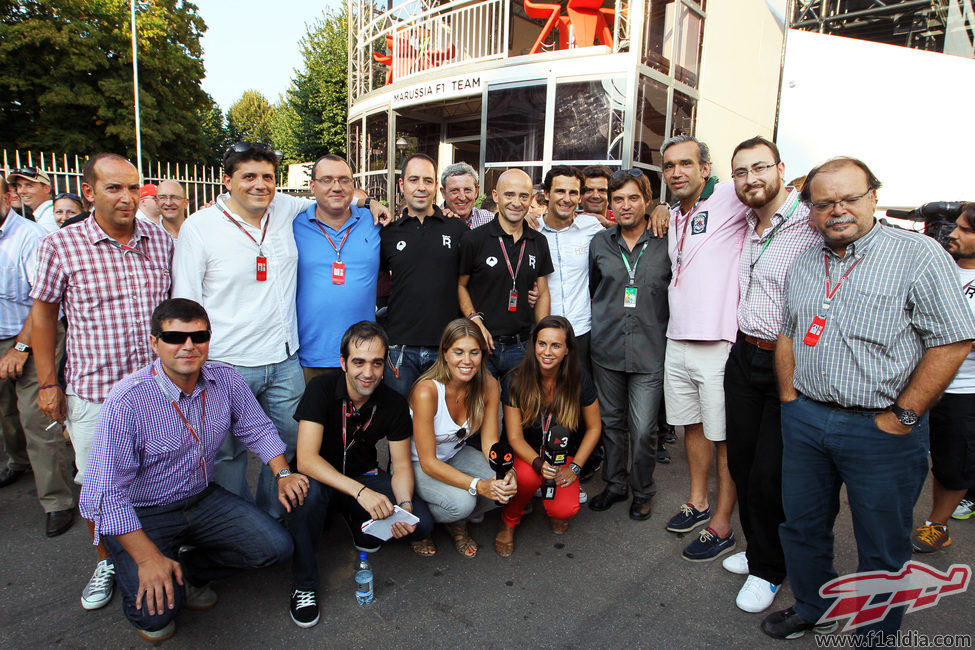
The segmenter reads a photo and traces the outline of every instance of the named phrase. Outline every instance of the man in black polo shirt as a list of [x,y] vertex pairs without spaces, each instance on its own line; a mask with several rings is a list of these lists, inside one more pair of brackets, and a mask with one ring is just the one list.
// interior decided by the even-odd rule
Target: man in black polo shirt
[[446,218],[435,204],[437,185],[436,167],[432,159],[424,154],[414,154],[405,160],[399,186],[407,205],[401,217],[381,231],[380,272],[391,272],[391,287],[386,321],[390,345],[385,383],[403,396],[407,396],[414,382],[436,359],[441,334],[448,323],[459,316],[456,282],[460,255],[460,240],[469,231],[464,220]]
[[[525,343],[530,337],[530,331],[534,322],[550,314],[550,298],[546,277],[554,271],[546,238],[531,228],[523,227],[530,206],[533,192],[532,181],[523,170],[511,169],[501,174],[492,195],[500,211],[493,221],[468,233],[461,246],[458,294],[461,310],[479,325],[492,352],[488,360],[488,369],[495,377],[499,377],[517,365],[525,354]],[[533,308],[529,305],[528,294],[536,282],[539,296]]]
[[[432,532],[433,520],[422,498],[413,501],[414,480],[410,455],[411,420],[407,400],[381,382],[388,351],[388,341],[381,327],[370,321],[361,321],[348,328],[342,339],[340,362],[343,372],[316,376],[308,385],[294,417],[299,423],[296,460],[301,472],[310,479],[309,490],[303,504],[287,514],[287,525],[296,543],[292,563],[294,587],[290,608],[292,620],[304,629],[318,624],[319,612],[316,595],[319,579],[315,550],[321,536],[329,506],[342,511],[352,531],[356,549],[377,551],[381,540],[361,532],[360,524],[368,519],[384,519],[393,513],[393,503],[419,517],[419,523],[410,526],[400,522],[393,525],[393,536],[411,541],[423,540]],[[378,468],[376,445],[384,437],[388,440],[392,476]]]

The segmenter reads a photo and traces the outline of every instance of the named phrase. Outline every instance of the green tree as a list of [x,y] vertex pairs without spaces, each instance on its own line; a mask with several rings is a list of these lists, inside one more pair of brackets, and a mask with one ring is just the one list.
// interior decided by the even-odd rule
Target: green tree
[[231,142],[245,141],[252,142],[260,142],[273,145],[272,127],[274,120],[274,109],[263,94],[255,90],[248,90],[227,110],[227,129]]
[[[134,107],[129,3],[125,0],[0,0],[0,141],[14,147],[83,154],[104,150],[135,156]],[[199,116],[211,103],[199,85],[204,75],[200,39],[206,27],[194,4],[180,0],[138,0],[136,10],[143,157],[179,161],[197,161],[208,154]]]
[[209,98],[210,105],[205,109],[197,111],[197,116],[200,122],[207,155],[203,162],[218,165],[222,163],[223,155],[230,143],[224,116],[219,106],[213,99]]

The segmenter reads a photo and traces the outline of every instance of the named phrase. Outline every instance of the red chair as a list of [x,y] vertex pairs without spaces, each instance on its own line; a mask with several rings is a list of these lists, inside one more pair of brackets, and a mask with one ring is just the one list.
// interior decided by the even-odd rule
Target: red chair
[[576,47],[587,47],[596,44],[597,34],[602,43],[612,47],[613,43],[612,32],[607,23],[606,17],[615,15],[614,9],[602,7],[603,0],[568,0],[567,9],[568,18],[571,23]]
[[[525,13],[528,17],[536,19],[547,19],[538,37],[529,52],[530,55],[540,51],[543,43],[553,30],[560,17],[561,5],[557,4],[544,3],[531,0],[523,0]],[[565,42],[566,39],[560,38],[560,44]],[[562,36],[562,30],[560,29],[560,37]]]
[[[387,34],[385,38],[387,50],[389,54],[381,54],[373,51],[373,57],[376,62],[380,64],[388,67],[386,78],[385,85],[391,84],[393,79],[393,62],[394,40],[393,35]],[[399,49],[398,53],[401,61],[411,60],[416,57],[416,51],[408,44],[399,39],[398,44]],[[407,62],[407,69],[409,65]]]

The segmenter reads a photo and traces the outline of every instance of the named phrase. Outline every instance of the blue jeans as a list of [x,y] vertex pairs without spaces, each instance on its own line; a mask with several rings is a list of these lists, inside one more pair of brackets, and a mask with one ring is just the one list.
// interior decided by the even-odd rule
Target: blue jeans
[[[928,470],[928,419],[925,415],[908,434],[901,436],[889,434],[876,427],[873,414],[845,412],[801,396],[796,400],[781,405],[781,417],[783,445],[782,492],[785,520],[779,529],[790,583],[796,599],[795,610],[806,621],[817,621],[832,603],[819,596],[819,587],[838,576],[833,564],[834,552],[833,526],[839,510],[840,486],[846,484],[858,554],[858,571],[899,571],[912,555],[913,509],[922,489]],[[899,629],[904,607],[891,610],[882,622],[857,629],[860,634],[875,630],[893,632]]]
[[[353,497],[310,478],[309,490],[302,505],[293,508],[287,517],[287,526],[294,540],[294,551],[292,566],[294,589],[316,591],[320,582],[316,549],[323,533],[327,512],[330,506],[346,515],[350,526],[358,527],[370,518],[368,514]],[[426,504],[415,494],[412,498],[412,513],[419,518],[415,531],[402,539],[409,541],[419,541],[431,535],[434,523]],[[360,475],[355,479],[370,489],[383,494],[395,505],[396,499],[392,490],[389,474],[381,470],[375,475]],[[383,541],[369,535],[361,535],[366,540],[380,543]]]
[[495,341],[495,349],[487,359],[487,368],[494,377],[499,379],[519,364],[522,359],[525,355],[526,345],[526,341],[522,341],[518,343],[501,344]]
[[[293,544],[288,532],[280,525],[253,505],[212,483],[203,492],[171,504],[134,509],[144,531],[165,557],[179,560],[182,566],[185,586],[187,582],[199,586],[234,574],[243,569],[268,567],[286,561],[292,554]],[[114,536],[104,536],[116,573],[116,580],[123,597],[123,611],[128,620],[138,629],[153,631],[164,628],[185,604],[185,590],[175,583],[175,609],[164,609],[155,615],[149,615],[144,601],[140,610],[134,607],[139,585],[138,566]],[[195,547],[179,555],[177,550],[184,545]]]
[[412,387],[421,374],[433,365],[437,358],[438,348],[434,347],[391,345],[383,378],[384,383],[403,396],[407,398]]
[[[243,377],[265,413],[274,425],[286,447],[286,457],[289,464],[294,461],[298,426],[293,417],[305,389],[304,376],[296,354],[281,362],[257,367],[233,366]],[[249,501],[254,502],[246,477],[247,467],[247,449],[233,436],[228,436],[217,452],[213,477],[213,481],[231,492]],[[267,464],[261,467],[258,481],[256,497],[256,505],[275,519],[283,520],[285,512],[277,497],[277,484]]]

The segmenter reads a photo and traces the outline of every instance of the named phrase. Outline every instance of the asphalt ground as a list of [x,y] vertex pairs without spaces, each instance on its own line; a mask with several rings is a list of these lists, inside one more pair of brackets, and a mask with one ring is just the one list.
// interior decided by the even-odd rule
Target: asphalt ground
[[[183,611],[178,615],[176,636],[162,645],[168,648],[281,648],[285,647],[384,648],[815,648],[814,634],[792,641],[777,641],[762,634],[759,625],[763,615],[739,611],[733,603],[744,577],[727,573],[719,563],[689,563],[679,555],[694,533],[676,535],[665,531],[665,524],[685,499],[689,483],[681,438],[671,448],[673,463],[657,466],[653,517],[643,523],[628,519],[625,501],[600,514],[584,506],[564,536],[551,533],[539,499],[516,532],[514,556],[502,559],[492,549],[499,516],[493,512],[470,530],[481,549],[473,560],[460,556],[441,527],[435,533],[438,552],[434,558],[416,557],[407,544],[390,543],[371,557],[376,579],[374,604],[359,607],[354,596],[353,568],[356,554],[344,523],[338,517],[330,523],[318,553],[323,583],[318,595],[323,617],[315,628],[301,630],[289,619],[290,566],[247,572],[213,585],[221,600],[208,612]],[[119,593],[104,609],[86,612],[79,604],[79,596],[94,567],[95,557],[84,522],[79,519],[65,535],[49,539],[44,536],[44,520],[30,475],[0,490],[0,534],[3,562],[0,572],[0,648],[122,648],[147,646],[123,617]],[[952,634],[973,636],[973,590],[944,598],[937,606],[905,615],[903,628],[927,635]],[[934,556],[914,556],[944,572],[951,564],[975,564],[975,517],[951,524],[952,546]],[[841,575],[856,570],[855,546],[845,493],[836,528],[836,567]],[[931,499],[930,479],[915,510],[915,522],[923,521]],[[786,584],[769,611],[789,606],[794,601]],[[604,487],[598,476],[583,485],[592,498]],[[737,550],[745,549],[736,518]]]

